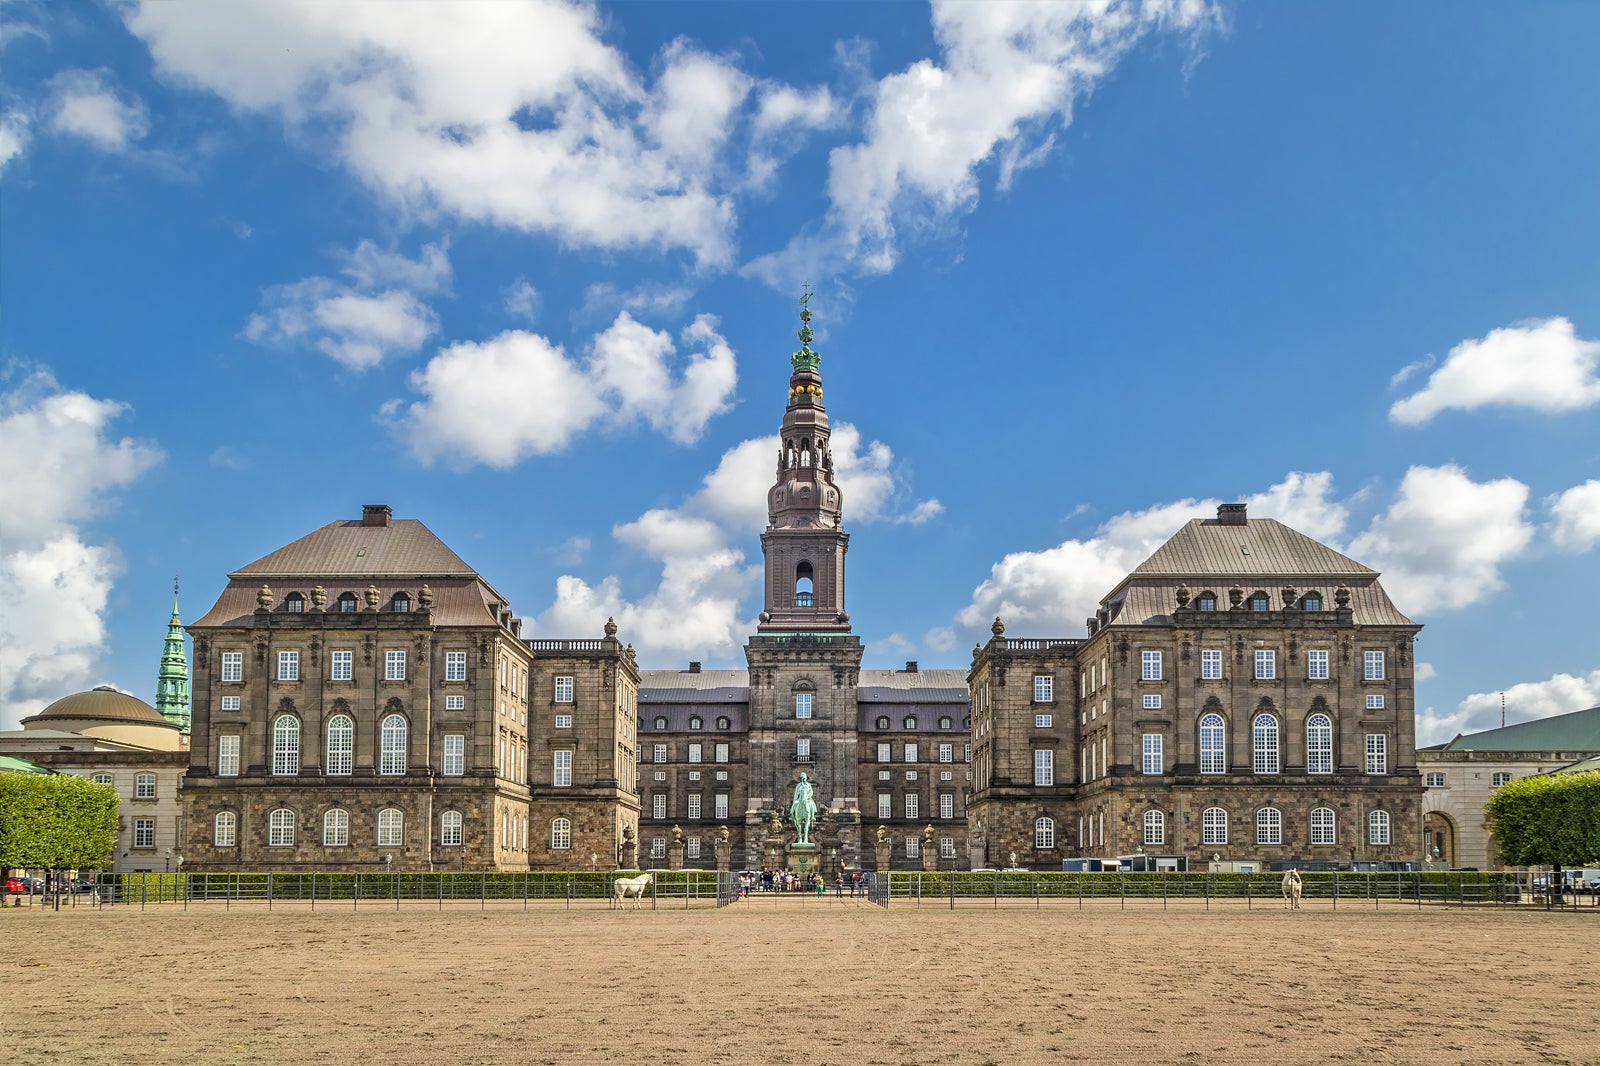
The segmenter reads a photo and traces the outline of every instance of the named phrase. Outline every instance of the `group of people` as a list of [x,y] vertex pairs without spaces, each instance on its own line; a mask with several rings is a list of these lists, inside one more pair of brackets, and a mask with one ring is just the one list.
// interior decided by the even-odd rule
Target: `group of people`
[[[739,886],[741,894],[747,894],[758,890],[764,892],[809,892],[821,896],[825,894],[828,884],[818,873],[810,872],[803,875],[790,871],[763,871],[745,871],[739,875]],[[867,890],[865,876],[862,872],[840,869],[831,883],[836,897],[865,895]]]

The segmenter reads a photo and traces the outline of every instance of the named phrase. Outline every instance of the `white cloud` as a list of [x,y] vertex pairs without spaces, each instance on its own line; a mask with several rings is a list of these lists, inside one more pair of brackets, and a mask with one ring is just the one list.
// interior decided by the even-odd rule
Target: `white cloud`
[[1437,676],[1437,671],[1433,664],[1425,662],[1418,662],[1415,667],[1414,674],[1414,678],[1416,682],[1424,682],[1432,679]]
[[107,511],[116,494],[161,460],[161,452],[145,442],[108,437],[109,424],[125,409],[121,404],[62,389],[47,373],[37,372],[0,397],[0,514],[5,515],[5,552],[0,558],[0,586],[8,590],[7,610],[0,612],[0,728],[8,728],[54,699],[91,685],[104,636],[103,610],[119,565],[114,547],[86,544],[81,524]]
[[1373,519],[1368,529],[1353,539],[1348,550],[1357,559],[1382,572],[1382,584],[1401,609],[1414,616],[1436,610],[1460,608],[1482,600],[1503,586],[1500,567],[1520,555],[1532,541],[1534,530],[1525,517],[1528,486],[1510,478],[1474,483],[1460,467],[1448,465],[1440,467],[1413,466],[1408,470],[1388,511]]
[[0,172],[12,161],[21,156],[28,144],[30,122],[27,115],[19,111],[10,111],[0,117]]
[[1497,329],[1480,339],[1467,339],[1456,345],[1420,391],[1392,405],[1390,420],[1410,426],[1425,423],[1440,412],[1451,409],[1472,410],[1488,406],[1520,406],[1547,413],[1567,413],[1600,404],[1600,376],[1596,376],[1600,353],[1600,342],[1577,337],[1573,324],[1562,316]]
[[531,324],[537,320],[542,300],[538,290],[524,277],[519,276],[513,283],[502,290],[502,304],[508,315],[525,320]]
[[695,294],[688,286],[652,282],[647,282],[625,291],[610,283],[595,283],[587,287],[578,316],[585,319],[601,318],[608,319],[625,310],[636,315],[669,316],[678,314]]
[[[668,333],[643,326],[625,311],[592,342],[589,357],[581,364],[544,336],[525,331],[509,331],[483,342],[462,342],[444,349],[409,379],[422,398],[404,407],[400,427],[415,455],[427,465],[441,459],[460,464],[481,463],[504,470],[528,456],[556,453],[603,418],[615,426],[642,421],[673,441],[689,445],[699,439],[710,419],[728,408],[737,382],[735,354],[718,332],[714,316],[701,315],[682,332],[681,342],[691,350],[678,370],[678,349]],[[393,402],[391,414],[402,408]]]
[[416,260],[380,249],[370,241],[363,241],[344,257],[343,271],[349,282],[319,276],[269,288],[263,295],[264,310],[251,316],[240,333],[247,340],[281,346],[312,346],[350,369],[361,370],[376,365],[390,355],[417,352],[438,327],[437,315],[421,298],[447,290],[451,272],[448,257],[442,245],[427,245]]
[[[1504,690],[1506,723],[1510,725],[1590,708],[1600,704],[1600,668],[1581,675],[1561,673],[1543,681],[1516,684]],[[1447,742],[1460,733],[1473,733],[1500,727],[1501,693],[1497,691],[1469,695],[1450,711],[1440,712],[1430,707],[1417,714],[1417,743],[1422,746]]]
[[70,69],[52,78],[52,94],[45,107],[50,129],[56,133],[79,137],[108,152],[123,152],[149,132],[148,115],[142,101],[125,99],[109,81],[108,72]]
[[1600,480],[1591,480],[1549,498],[1546,502],[1554,518],[1554,524],[1550,531],[1550,539],[1559,550],[1575,554],[1586,551],[1600,543]]

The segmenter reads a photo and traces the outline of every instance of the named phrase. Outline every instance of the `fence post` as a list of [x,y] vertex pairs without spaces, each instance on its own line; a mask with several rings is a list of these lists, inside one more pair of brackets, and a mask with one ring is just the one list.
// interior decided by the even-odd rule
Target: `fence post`
[[1420,880],[1421,874],[1419,870],[1414,873],[1414,881],[1416,901],[1419,911],[1421,908],[1421,894],[1420,889],[1421,885]]
[[356,871],[352,895],[352,911],[356,910],[361,893],[362,879],[361,871]]
[[1040,895],[1037,874],[1030,876],[1030,881],[1032,890],[1036,905],[1036,910],[1040,909]]
[[311,909],[314,913],[316,896],[316,874],[314,871],[311,875],[310,887],[311,889]]
[[1336,910],[1339,896],[1339,890],[1338,871],[1334,869],[1333,874],[1332,888],[1333,898],[1333,909]]
[[1168,893],[1167,884],[1166,871],[1161,871],[1161,880],[1163,891],[1163,909],[1167,910],[1167,897]]
[[654,911],[658,909],[657,879],[652,877],[650,884],[652,896],[652,910]]
[[273,873],[267,872],[267,898],[270,912],[272,908],[274,890],[273,877]]
[[1253,873],[1247,873],[1245,876],[1247,903],[1247,910],[1253,910],[1253,905],[1252,891]]
[[1211,885],[1211,873],[1208,868],[1205,879],[1204,884],[1205,910],[1209,911],[1209,902],[1211,895],[1210,891]]
[[997,870],[994,875],[993,890],[994,908],[998,910],[999,888],[1001,873]]
[[1126,887],[1125,872],[1119,869],[1119,892],[1121,909],[1126,910]]
[[1078,907],[1081,912],[1083,903],[1083,885],[1084,883],[1081,871],[1076,878],[1078,893]]

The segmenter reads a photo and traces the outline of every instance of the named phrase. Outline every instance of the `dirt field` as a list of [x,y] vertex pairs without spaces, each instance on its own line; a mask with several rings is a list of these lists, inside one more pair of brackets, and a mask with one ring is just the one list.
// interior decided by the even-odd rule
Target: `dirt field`
[[924,911],[811,903],[729,911],[471,910],[149,910],[10,911],[0,915],[0,1047],[12,1062],[351,1063],[1013,1063],[1090,1061],[1276,1063],[1600,1063],[1600,915],[1422,910],[1348,911],[1047,909]]

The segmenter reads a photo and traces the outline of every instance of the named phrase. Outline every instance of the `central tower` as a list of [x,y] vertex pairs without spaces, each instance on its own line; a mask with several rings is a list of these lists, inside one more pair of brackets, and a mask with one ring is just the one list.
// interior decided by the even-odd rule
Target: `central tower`
[[842,494],[835,480],[817,351],[811,350],[809,291],[801,298],[801,348],[791,356],[792,372],[781,426],[775,482],[768,491],[769,523],[761,539],[764,561],[764,608],[746,650],[750,681],[750,783],[746,838],[769,859],[784,833],[774,833],[772,814],[786,812],[800,772],[807,773],[821,817],[815,837],[828,864],[859,862],[860,820],[857,754],[858,717],[857,688],[863,649],[844,608],[844,566],[849,537],[841,528]]

